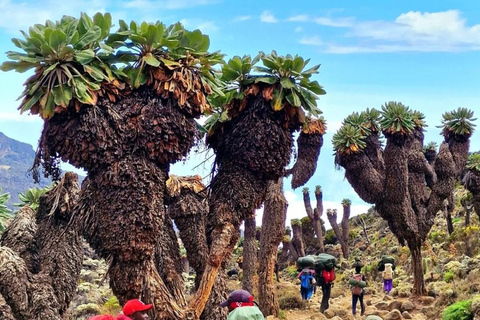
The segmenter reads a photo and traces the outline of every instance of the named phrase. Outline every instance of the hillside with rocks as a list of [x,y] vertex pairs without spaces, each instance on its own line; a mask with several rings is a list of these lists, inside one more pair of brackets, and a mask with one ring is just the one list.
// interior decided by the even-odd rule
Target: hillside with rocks
[[[440,213],[435,219],[435,223],[423,248],[423,262],[427,292],[427,296],[412,296],[413,280],[409,249],[405,246],[401,246],[390,231],[386,223],[372,210],[365,214],[349,218],[350,229],[348,242],[351,254],[348,260],[343,259],[339,244],[328,243],[335,240],[328,229],[326,235],[326,252],[338,257],[337,277],[331,294],[330,307],[322,315],[319,310],[322,293],[319,287],[311,301],[305,302],[301,300],[297,268],[293,263],[280,271],[280,282],[276,283],[281,311],[279,318],[270,317],[266,319],[308,320],[339,319],[353,319],[351,312],[351,294],[348,282],[353,273],[352,264],[355,258],[361,259],[364,264],[363,271],[367,278],[368,286],[365,290],[366,315],[377,315],[387,320],[406,319],[445,319],[452,320],[457,318],[442,318],[445,308],[457,302],[467,302],[472,317],[459,319],[480,319],[480,229],[477,215],[470,216],[470,225],[465,227],[465,210],[458,202],[452,214],[454,230],[452,234],[448,234],[446,218]],[[114,314],[120,310],[120,306],[108,287],[108,281],[105,277],[107,267],[104,261],[98,259],[89,248],[85,245],[86,255],[76,296],[70,307],[70,319],[86,319],[92,315],[103,313]],[[383,292],[381,276],[376,267],[382,254],[395,256],[397,266],[393,283],[393,289],[388,296]],[[241,289],[242,272],[230,278],[228,284],[230,290]],[[237,263],[242,253],[241,240],[228,264],[232,268],[239,268]],[[194,275],[184,274],[186,291],[193,287]],[[458,186],[456,194],[460,194],[465,190]],[[358,312],[356,319],[364,319]],[[257,296],[258,289],[252,293]]]

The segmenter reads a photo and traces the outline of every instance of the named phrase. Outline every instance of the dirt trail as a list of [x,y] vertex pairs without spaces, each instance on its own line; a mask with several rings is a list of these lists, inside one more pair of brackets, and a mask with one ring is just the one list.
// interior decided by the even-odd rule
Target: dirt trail
[[[394,297],[383,294],[367,294],[364,296],[364,300],[366,309],[365,316],[360,316],[360,303],[357,304],[357,314],[356,319],[364,319],[367,315],[374,314],[378,315],[386,319],[403,319],[426,320],[427,318],[421,310],[424,308],[430,308],[434,301],[428,297],[412,298],[404,297]],[[306,309],[285,310],[287,320],[318,320],[331,319],[336,320],[343,319],[350,320],[354,319],[351,310],[351,301],[352,297],[351,293],[347,287],[338,286],[332,289],[332,296],[330,300],[330,307],[322,315],[319,310],[322,297],[321,290],[317,290],[317,292],[307,304]],[[407,311],[408,315],[404,313],[405,308],[412,309]],[[393,315],[390,313],[397,313],[398,310],[398,315]],[[267,318],[270,320],[275,318]]]

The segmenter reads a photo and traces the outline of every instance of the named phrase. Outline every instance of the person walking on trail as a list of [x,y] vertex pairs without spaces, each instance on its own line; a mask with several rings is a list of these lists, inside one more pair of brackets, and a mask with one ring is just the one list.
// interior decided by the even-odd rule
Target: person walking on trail
[[309,269],[310,268],[304,268],[299,275],[300,283],[300,290],[302,298],[302,300],[307,301],[311,299],[314,292],[314,288],[316,281],[314,277],[314,271]]
[[329,301],[331,293],[331,289],[333,286],[333,282],[335,279],[335,271],[333,267],[331,270],[322,270],[321,272],[317,272],[316,275],[316,282],[321,286],[322,290],[322,299],[320,307],[320,312],[322,313],[329,308]]
[[361,316],[363,316],[365,312],[365,307],[363,299],[364,297],[364,291],[363,287],[366,287],[366,282],[365,275],[361,274],[361,267],[356,265],[355,269],[355,273],[351,280],[353,284],[351,287],[352,295],[352,310],[353,318],[356,319],[356,309],[357,303],[359,300],[361,311]]
[[392,289],[393,285],[393,274],[394,276],[393,265],[390,263],[386,263],[385,265],[385,269],[382,273],[383,281],[384,285],[383,289],[386,294],[388,295]]
[[220,307],[228,307],[229,312],[227,320],[265,320],[264,316],[260,310],[256,305],[254,301],[254,297],[246,290],[235,290],[229,295],[228,299],[220,304]]

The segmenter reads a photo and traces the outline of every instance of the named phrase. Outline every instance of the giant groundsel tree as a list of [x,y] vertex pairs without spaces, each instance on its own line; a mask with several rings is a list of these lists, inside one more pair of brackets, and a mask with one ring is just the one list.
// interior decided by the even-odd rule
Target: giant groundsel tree
[[[226,94],[219,90],[221,72],[212,68],[224,58],[217,52],[209,52],[209,38],[198,30],[188,32],[181,24],[141,23],[119,21],[119,30],[111,33],[112,20],[109,14],[97,14],[92,18],[83,13],[79,19],[65,16],[59,21],[33,26],[23,35],[25,39],[13,39],[14,44],[24,52],[8,52],[11,61],[3,62],[1,70],[34,71],[25,83],[20,110],[42,116],[44,125],[35,160],[35,168],[42,166],[46,174],[58,179],[60,159],[87,171],[72,219],[72,225],[78,228],[98,254],[109,262],[108,274],[113,291],[120,301],[138,297],[155,304],[155,319],[198,319],[205,308],[222,262],[236,243],[239,224],[264,202],[267,185],[283,176],[293,147],[293,132],[303,130],[305,135],[312,135],[313,145],[320,148],[325,126],[315,100],[326,91],[310,77],[318,71],[319,65],[306,70],[307,61],[299,57],[260,54],[257,59],[235,57],[223,69],[221,80],[228,85]],[[205,113],[212,113],[212,103],[218,104],[208,124],[208,145],[217,152],[215,175],[211,184],[208,213],[175,211],[176,195],[166,195],[169,165],[185,157],[199,136],[195,119]],[[193,231],[184,219],[205,223],[205,244],[199,251],[197,293],[188,306],[182,291],[182,279],[174,269],[165,265],[178,263],[180,257],[172,222],[165,209],[166,204],[172,205],[171,216],[184,223],[183,235]],[[251,76],[252,66],[261,59],[264,67],[257,69],[266,76]],[[302,152],[311,161],[315,161],[319,151],[311,147],[309,152]],[[314,172],[315,165],[311,163],[307,173],[297,178],[299,184]],[[222,319],[222,314],[209,312],[204,319]],[[203,196],[195,192],[190,198],[196,201]],[[218,291],[211,305],[222,297]]]
[[[454,188],[455,181],[464,167],[467,159],[470,137],[473,131],[473,112],[463,108],[443,114],[442,131],[444,140],[437,153],[429,155],[435,161],[427,161],[423,149],[424,114],[412,110],[398,102],[390,102],[382,106],[381,112],[371,110],[345,118],[342,126],[332,138],[336,155],[335,160],[336,164],[344,168],[346,177],[354,189],[364,201],[375,204],[377,210],[383,219],[387,220],[390,228],[402,244],[406,243],[410,249],[414,278],[414,293],[422,295],[425,291],[422,266],[421,247],[431,228],[434,216],[442,209],[443,201],[450,195]],[[385,135],[386,143],[385,148],[381,148],[380,131]]]

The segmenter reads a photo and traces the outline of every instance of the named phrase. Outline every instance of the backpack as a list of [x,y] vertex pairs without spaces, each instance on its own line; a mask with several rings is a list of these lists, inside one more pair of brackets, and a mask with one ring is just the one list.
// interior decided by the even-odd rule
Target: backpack
[[301,287],[308,289],[312,288],[313,284],[313,276],[309,273],[304,272],[300,277],[301,285]]
[[393,275],[392,264],[388,263],[386,264],[385,265],[385,270],[383,272],[383,279],[385,280],[389,280],[393,279]]
[[352,294],[357,295],[361,295],[361,294],[363,291],[362,287],[359,285],[362,280],[362,275],[360,274],[356,274],[351,278],[350,283],[354,283],[352,286],[351,291],[352,289]]
[[334,269],[332,268],[330,271],[326,270],[322,270],[322,275],[324,279],[325,284],[326,284],[330,283],[334,281],[336,277]]

